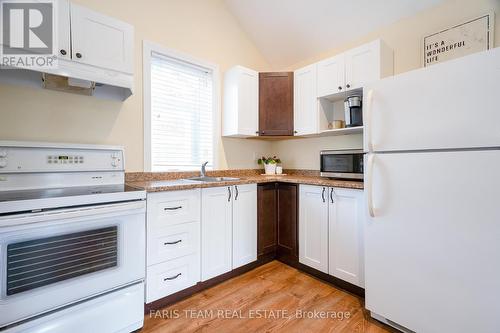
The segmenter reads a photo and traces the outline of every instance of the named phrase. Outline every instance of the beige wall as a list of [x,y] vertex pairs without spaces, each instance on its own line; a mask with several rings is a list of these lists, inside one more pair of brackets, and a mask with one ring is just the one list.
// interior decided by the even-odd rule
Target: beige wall
[[[123,103],[32,88],[0,85],[0,139],[59,141],[125,145],[128,171],[143,171],[142,59],[142,40],[148,40],[218,64],[222,74],[230,65],[239,64],[258,70],[269,70],[269,66],[228,10],[222,0],[151,0],[147,1],[99,0],[73,0],[93,9],[128,22],[135,26],[135,94]],[[379,37],[383,39],[395,50],[395,74],[421,67],[421,40],[423,36],[493,10],[497,13],[495,25],[495,45],[500,45],[500,0],[449,0],[440,5],[373,32],[361,38],[303,61],[287,69],[295,69],[336,54]],[[219,168],[251,168],[256,166],[254,157],[264,154],[279,154],[284,163],[284,167],[319,169],[319,150],[326,149],[360,148],[362,144],[362,135],[347,136],[313,138],[270,142],[266,141],[223,138],[218,148]],[[279,71],[284,68],[272,68]]]
[[[219,65],[221,74],[229,67],[238,64],[261,70],[268,70],[269,65],[243,31],[222,0],[151,0],[147,1],[131,0],[71,0],[92,9],[128,22],[135,26],[135,94],[124,102],[112,101],[27,87],[0,85],[0,139],[19,140],[34,140],[124,145],[126,150],[126,171],[143,171],[143,123],[142,100],[142,40],[149,40]],[[255,168],[254,153],[268,153],[271,146],[269,142],[235,139],[222,139],[218,149],[219,168]]]
[[[422,67],[421,46],[423,36],[436,32],[440,30],[479,16],[491,11],[495,11],[495,46],[500,45],[500,0],[448,0],[440,5],[422,12],[409,18],[403,19],[391,25],[370,33],[362,38],[315,56],[292,66],[289,70],[293,70],[337,54],[349,49],[378,38],[382,38],[394,51],[394,69],[397,74]],[[327,137],[285,141],[273,143],[272,150],[279,152],[285,167],[296,168],[319,169],[319,150],[327,149],[362,148],[362,135],[351,135],[347,136]]]

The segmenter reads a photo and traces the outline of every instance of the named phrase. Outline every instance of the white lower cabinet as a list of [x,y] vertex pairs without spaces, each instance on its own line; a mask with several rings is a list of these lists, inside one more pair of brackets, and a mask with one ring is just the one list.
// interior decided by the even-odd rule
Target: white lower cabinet
[[146,290],[146,304],[192,286],[200,281],[200,208],[201,192],[199,188],[194,190],[148,193],[147,199],[147,249]]
[[299,204],[299,262],[328,274],[328,202],[326,199],[328,188],[318,186],[300,185]]
[[148,193],[147,200],[147,253],[146,284],[146,303],[149,303],[230,271],[236,268],[257,260],[257,184],[217,187],[179,191]]
[[364,277],[363,219],[363,191],[359,190],[350,189],[330,188],[329,197],[330,201],[329,206],[329,274],[358,286],[364,287]]
[[194,285],[200,281],[200,276],[199,253],[186,256],[171,260],[158,264],[147,267],[146,275],[147,273],[146,304],[187,288]]
[[299,261],[303,264],[329,274],[358,286],[364,287],[364,277],[363,266],[364,262],[363,249],[363,190],[357,190],[305,185],[300,185],[299,204]]
[[234,186],[233,216],[232,259],[232,268],[234,269],[257,260],[257,188],[256,184],[251,184],[247,185],[240,185]]
[[209,188],[202,189],[202,217],[201,240],[201,279],[204,281],[225,273],[257,259],[257,189],[256,184],[243,185]]
[[232,267],[232,188],[230,186],[226,187],[202,188],[202,211],[201,216],[202,220],[201,235],[201,279],[204,281],[230,271]]

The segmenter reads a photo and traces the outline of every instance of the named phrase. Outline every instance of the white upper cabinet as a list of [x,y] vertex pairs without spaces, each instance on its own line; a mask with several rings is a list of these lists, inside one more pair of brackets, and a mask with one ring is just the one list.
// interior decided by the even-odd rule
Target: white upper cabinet
[[69,0],[59,0],[57,3],[57,28],[57,38],[55,39],[57,43],[57,54],[58,58],[67,60],[71,59],[71,48],[70,25],[70,17]]
[[294,72],[294,125],[295,135],[308,135],[318,133],[318,115],[317,92],[317,65],[313,64],[300,69]]
[[361,88],[368,83],[372,82],[393,74],[393,60],[392,51],[388,48],[384,42],[380,40],[376,40],[376,41],[366,44],[354,49],[350,50],[345,53],[345,80],[346,90],[349,90]]
[[342,92],[361,88],[366,84],[393,74],[393,51],[381,40],[379,39],[336,56],[322,61],[318,63],[318,78],[317,97],[327,96]]
[[322,61],[317,64],[317,97],[331,95],[345,90],[345,62],[344,53],[339,55]]
[[304,185],[300,185],[299,190],[299,262],[328,274],[328,200],[327,202],[328,191],[327,187]]
[[75,4],[71,4],[71,33],[72,47],[71,56],[73,61],[80,62],[85,64],[103,68],[110,69],[126,73],[133,73],[133,46],[134,30],[132,26],[124,22],[104,15]]
[[335,188],[329,188],[329,199],[329,274],[358,286],[364,287],[363,266],[364,266],[363,245],[363,190],[358,190]]
[[234,269],[257,260],[257,184],[249,184],[247,185],[238,185],[234,186],[233,215],[233,243],[232,268]]
[[258,79],[259,81],[258,72],[241,66],[236,66],[226,71],[224,79],[224,99],[223,122],[223,136],[238,137],[250,137],[258,135]]

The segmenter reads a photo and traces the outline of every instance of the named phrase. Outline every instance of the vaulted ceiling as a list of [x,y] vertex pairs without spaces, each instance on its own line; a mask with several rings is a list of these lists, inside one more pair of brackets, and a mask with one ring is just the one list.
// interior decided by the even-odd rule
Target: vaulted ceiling
[[319,53],[339,46],[346,42],[360,37],[375,29],[388,25],[439,3],[444,0],[225,0],[230,10],[237,18],[244,29],[271,65],[285,67],[306,59]]

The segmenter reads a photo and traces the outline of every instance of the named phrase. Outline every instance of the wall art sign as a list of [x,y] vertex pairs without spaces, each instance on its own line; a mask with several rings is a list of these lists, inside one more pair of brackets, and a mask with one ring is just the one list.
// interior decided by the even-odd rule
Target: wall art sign
[[493,48],[494,13],[490,13],[485,15],[430,35],[423,38],[423,61],[424,67],[463,56]]

